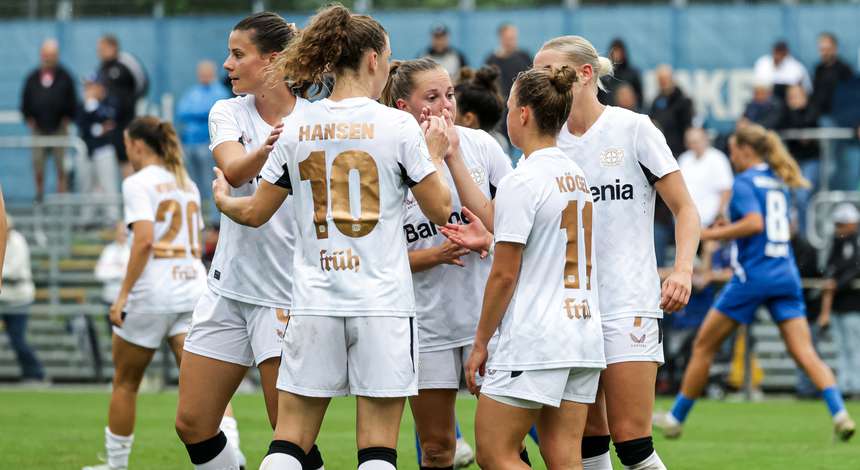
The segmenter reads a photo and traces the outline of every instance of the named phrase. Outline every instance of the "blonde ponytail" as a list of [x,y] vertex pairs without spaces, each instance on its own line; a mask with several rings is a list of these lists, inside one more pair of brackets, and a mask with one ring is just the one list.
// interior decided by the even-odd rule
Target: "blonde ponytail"
[[593,79],[597,88],[605,90],[603,83],[600,78],[613,75],[614,71],[614,67],[610,59],[599,55],[595,47],[585,37],[571,35],[554,38],[544,43],[541,50],[553,50],[562,53],[570,65],[579,66],[587,64],[591,65],[594,72]]
[[761,158],[767,162],[773,170],[789,188],[810,188],[811,184],[802,174],[797,163],[788,151],[780,138],[775,132],[768,130],[757,124],[751,124],[735,131],[734,137],[737,145],[748,146]]
[[134,119],[126,128],[129,138],[142,140],[156,155],[164,161],[165,166],[175,177],[178,187],[186,191],[190,189],[190,179],[185,168],[181,145],[174,126],[170,123],[153,116],[142,116]]

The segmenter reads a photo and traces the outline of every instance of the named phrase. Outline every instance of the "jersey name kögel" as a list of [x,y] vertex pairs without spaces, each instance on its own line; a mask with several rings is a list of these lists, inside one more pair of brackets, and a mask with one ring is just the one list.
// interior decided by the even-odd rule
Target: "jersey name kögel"
[[201,233],[203,225],[200,209],[200,197],[197,187],[190,180],[186,189],[179,188],[174,175],[161,166],[150,165],[125,179],[122,185],[125,224],[129,226],[134,222],[151,221],[154,229],[152,253],[141,275],[130,291],[125,311],[137,314],[166,314],[191,312],[205,287],[205,269],[201,261]]
[[[267,223],[257,228],[242,226],[222,214],[220,220],[220,233],[219,240],[208,276],[208,283],[213,292],[225,297],[250,304],[289,309],[291,305],[292,287],[292,259],[295,242],[296,227],[292,207],[292,201],[288,200],[272,217]],[[271,126],[263,120],[256,109],[253,94],[219,101],[213,107],[209,114],[210,150],[225,142],[240,142],[247,152],[255,151],[265,142],[272,130]],[[231,189],[231,196],[238,197],[253,195],[259,185],[259,176]],[[293,112],[300,110],[308,101],[298,98]]]
[[414,316],[415,309],[411,275],[403,228],[404,202],[408,188],[436,171],[419,126],[411,115],[382,105],[368,98],[358,97],[335,102],[325,99],[306,106],[286,119],[283,133],[265,165],[262,176],[267,182],[291,189],[298,228],[297,251],[294,260],[293,315],[358,316]]
[[522,159],[515,170],[501,181],[495,198],[495,243],[507,242],[525,244],[518,279],[513,296],[499,328],[498,345],[489,357],[488,368],[500,370],[529,370],[571,367],[604,368],[605,362],[597,279],[596,235],[592,228],[599,218],[583,171],[557,147],[551,147],[534,152],[526,159]]
[[[492,263],[491,257],[481,260],[478,254],[472,253],[462,257],[465,267],[443,264],[421,272],[413,273],[413,278],[421,351],[430,352],[467,345],[472,343],[480,315],[482,296],[477,294],[483,292]],[[484,131],[457,126],[461,155],[473,179],[486,197],[492,198],[501,179],[513,170],[509,158],[495,139]],[[409,251],[427,249],[441,245],[446,239],[432,222],[427,219],[410,192],[405,202],[406,213],[403,227]],[[466,223],[462,211],[462,207],[450,172],[445,168],[444,173],[452,193],[452,213],[449,218],[450,223]]]
[[734,241],[733,262],[735,273],[740,281],[745,282],[750,278],[759,281],[767,280],[800,282],[799,272],[795,263],[790,243],[791,238],[789,212],[791,206],[788,189],[768,165],[763,163],[747,170],[737,176],[734,182],[729,207],[730,221],[735,222],[752,213],[759,213],[765,221],[765,230],[757,234]]
[[601,312],[603,320],[632,317],[662,318],[663,313],[660,307],[660,279],[657,269],[653,234],[656,191],[654,184],[662,177],[679,169],[664,137],[647,116],[616,107],[606,106],[599,118],[583,136],[575,137],[565,125],[559,134],[558,146],[581,167],[589,181],[596,211],[600,214],[599,222],[594,227],[595,239],[601,259],[601,268],[597,273],[601,294]]

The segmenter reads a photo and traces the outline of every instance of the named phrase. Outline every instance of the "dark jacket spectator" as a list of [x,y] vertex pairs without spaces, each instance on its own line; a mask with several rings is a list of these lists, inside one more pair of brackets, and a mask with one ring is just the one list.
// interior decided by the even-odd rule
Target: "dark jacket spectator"
[[838,55],[838,43],[836,37],[829,33],[824,33],[819,36],[818,45],[821,61],[816,67],[814,73],[812,103],[819,113],[825,115],[831,112],[835,89],[840,82],[848,80],[854,76],[852,69]]
[[[805,90],[801,85],[788,86],[786,98],[787,105],[782,118],[781,128],[786,129],[801,129],[818,127],[818,113],[816,109],[809,104],[807,95]],[[789,150],[796,160],[801,161],[809,160],[817,158],[819,153],[819,143],[815,140],[795,140],[793,139],[786,142]]]
[[23,91],[21,105],[21,113],[28,122],[33,125],[35,130],[42,134],[53,134],[60,130],[64,121],[69,121],[74,118],[77,99],[74,80],[62,65],[56,64],[51,67],[41,67],[35,70],[27,77]]
[[685,151],[684,138],[686,130],[692,126],[693,112],[693,103],[676,85],[672,76],[672,70],[669,66],[663,65],[657,68],[657,79],[660,92],[653,102],[650,110],[649,115],[663,133],[674,156],[678,156]]
[[837,313],[844,312],[860,312],[860,293],[851,286],[852,282],[860,277],[860,233],[858,233],[858,222],[860,222],[860,215],[855,207],[850,203],[841,203],[836,209],[833,216],[836,227],[825,271],[825,277],[832,280],[833,296],[832,311]]
[[503,97],[507,99],[517,74],[531,67],[533,61],[531,55],[518,47],[518,31],[516,27],[510,24],[504,24],[498,28],[499,48],[486,58],[485,63],[488,65],[494,65],[498,67],[500,72],[500,91]]
[[754,86],[753,99],[747,105],[743,114],[743,118],[747,120],[760,125],[768,129],[777,129],[783,124],[784,107],[783,102],[779,99],[773,96],[771,86],[766,84],[758,84]]
[[642,91],[641,74],[639,70],[630,64],[625,43],[620,38],[616,38],[611,42],[610,47],[609,57],[614,66],[614,72],[612,77],[604,77],[602,81],[606,91],[600,90],[598,93],[598,97],[601,103],[615,105],[620,105],[615,94],[620,86],[626,85],[630,86],[635,94],[636,100],[635,109],[641,108],[642,104]]
[[450,45],[450,34],[448,28],[444,25],[437,25],[431,32],[431,43],[421,56],[429,57],[446,69],[454,82],[458,79],[461,68],[468,65],[467,59],[462,52]]
[[81,137],[86,144],[91,156],[96,149],[112,143],[111,136],[116,123],[116,106],[113,102],[112,97],[107,96],[105,88],[100,82],[92,80],[85,83],[85,100],[78,108],[76,123]]

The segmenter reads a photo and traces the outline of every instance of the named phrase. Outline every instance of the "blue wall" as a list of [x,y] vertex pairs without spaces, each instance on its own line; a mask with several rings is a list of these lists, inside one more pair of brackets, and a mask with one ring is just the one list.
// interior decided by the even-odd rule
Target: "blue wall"
[[[817,60],[816,35],[823,31],[831,31],[839,37],[842,56],[856,68],[860,45],[860,6],[854,5],[698,5],[681,9],[665,6],[583,7],[574,11],[556,8],[465,12],[457,11],[426,11],[380,12],[374,14],[390,32],[395,58],[412,58],[426,47],[431,25],[442,22],[451,28],[453,43],[462,49],[472,64],[479,64],[496,46],[496,27],[504,21],[519,26],[521,46],[534,53],[547,38],[564,34],[579,34],[589,38],[602,53],[613,37],[626,39],[632,63],[643,70],[649,70],[662,63],[668,63],[681,70],[679,79],[683,88],[696,97],[699,113],[720,120],[731,119],[748,94],[750,68],[756,59],[769,51],[770,45],[778,39],[787,40],[794,54],[811,69]],[[239,17],[210,16],[206,17],[81,19],[69,22],[20,20],[0,22],[4,38],[10,42],[0,49],[0,87],[9,92],[0,94],[0,111],[18,108],[20,90],[24,77],[38,62],[38,48],[43,39],[54,36],[60,40],[62,61],[79,77],[89,74],[96,68],[95,44],[99,36],[109,32],[118,36],[124,49],[130,51],[142,60],[152,80],[150,98],[157,103],[164,93],[178,95],[195,81],[195,63],[203,58],[221,62],[225,56],[227,34]],[[29,172],[28,158],[8,158],[9,151],[0,149],[0,182],[13,197],[30,190],[19,186],[21,172]],[[308,15],[285,14],[286,18],[301,25],[307,21]],[[703,91],[710,78],[712,90],[715,77],[721,80],[718,93]],[[21,126],[2,126],[0,134],[25,132]],[[653,81],[646,77],[646,85],[653,87]]]

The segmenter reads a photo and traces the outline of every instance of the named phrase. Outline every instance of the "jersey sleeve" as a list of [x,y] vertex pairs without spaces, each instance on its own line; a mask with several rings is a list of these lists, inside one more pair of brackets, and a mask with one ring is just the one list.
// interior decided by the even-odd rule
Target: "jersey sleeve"
[[679,170],[679,166],[670,149],[663,134],[646,115],[639,115],[640,119],[635,140],[635,147],[636,157],[648,180],[652,185],[666,175]]
[[210,139],[210,144],[209,148],[211,152],[219,145],[224,142],[231,141],[239,142],[242,135],[241,130],[231,110],[227,100],[222,100],[215,103],[210,111],[208,120]]
[[489,134],[485,134],[485,149],[488,160],[487,165],[491,197],[495,197],[495,194],[500,183],[503,178],[513,171],[513,169],[510,158],[505,152],[497,141]]
[[124,208],[124,221],[127,226],[139,221],[155,221],[155,210],[146,187],[139,180],[132,178],[127,178],[122,185],[122,192]]
[[755,190],[751,181],[741,178],[735,180],[732,189],[732,196],[730,202],[730,212],[739,219],[751,213],[763,213],[755,193]]
[[289,147],[282,136],[274,146],[268,157],[268,158],[261,171],[261,177],[269,183],[291,191],[292,189],[288,167]]
[[495,242],[512,242],[522,244],[526,244],[533,225],[537,210],[535,198],[528,184],[518,175],[512,174],[501,181],[496,194],[494,215],[495,235]]
[[407,186],[411,187],[420,182],[428,175],[435,172],[436,168],[432,161],[430,154],[420,127],[414,119],[410,117],[403,119],[402,130],[401,134],[403,137],[398,155],[398,163],[403,179]]

